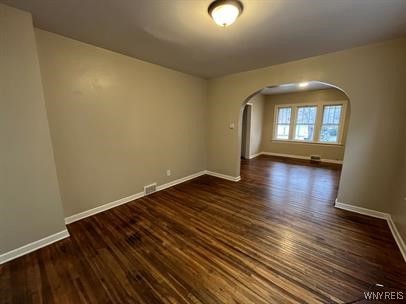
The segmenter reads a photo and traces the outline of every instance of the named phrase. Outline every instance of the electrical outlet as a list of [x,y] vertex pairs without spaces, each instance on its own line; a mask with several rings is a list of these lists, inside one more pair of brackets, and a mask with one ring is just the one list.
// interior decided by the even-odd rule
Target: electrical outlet
[[166,174],[167,176],[171,176],[171,170],[169,169],[167,169]]

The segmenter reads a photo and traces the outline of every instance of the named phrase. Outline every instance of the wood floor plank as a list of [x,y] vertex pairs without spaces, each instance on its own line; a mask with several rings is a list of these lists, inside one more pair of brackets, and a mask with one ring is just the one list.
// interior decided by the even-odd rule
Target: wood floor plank
[[406,292],[406,266],[385,221],[356,214],[334,208],[340,175],[340,167],[335,165],[320,165],[266,156],[262,156],[251,160],[242,160],[241,182],[232,182],[209,176],[203,176],[132,202],[68,225],[71,237],[0,266],[0,303],[166,303],[170,304],[237,303],[245,304],[286,303],[344,303],[360,297],[373,284],[378,282],[393,290]]

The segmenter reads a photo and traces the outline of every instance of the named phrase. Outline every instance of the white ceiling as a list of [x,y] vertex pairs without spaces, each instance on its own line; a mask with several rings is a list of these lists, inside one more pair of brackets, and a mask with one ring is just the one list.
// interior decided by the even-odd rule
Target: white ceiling
[[245,8],[243,13],[236,23],[229,27],[222,28],[214,24],[206,11],[211,0],[18,0],[0,0],[0,2],[32,12],[36,27],[167,67],[208,78],[243,71],[376,42],[406,35],[406,0],[242,0]]
[[293,93],[302,91],[306,91],[317,90],[334,88],[335,87],[322,82],[316,81],[309,81],[307,86],[305,87],[301,87],[300,88],[299,83],[285,84],[277,86],[268,87],[262,90],[260,94],[269,95],[273,95],[282,94]]

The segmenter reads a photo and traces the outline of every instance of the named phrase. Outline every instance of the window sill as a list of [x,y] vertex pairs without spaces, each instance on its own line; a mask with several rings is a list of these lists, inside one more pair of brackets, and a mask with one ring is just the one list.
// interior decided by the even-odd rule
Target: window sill
[[317,142],[312,142],[293,140],[287,140],[275,139],[271,139],[272,142],[279,143],[298,144],[316,145],[325,146],[329,146],[342,147],[345,146],[341,143],[335,143]]

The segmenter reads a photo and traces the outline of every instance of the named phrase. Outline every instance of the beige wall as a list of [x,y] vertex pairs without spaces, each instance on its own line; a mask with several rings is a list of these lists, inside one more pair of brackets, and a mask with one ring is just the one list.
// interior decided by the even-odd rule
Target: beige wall
[[261,145],[263,133],[262,134],[263,123],[264,109],[264,105],[265,99],[263,95],[259,94],[254,96],[254,97],[248,101],[252,103],[251,114],[250,142],[250,151],[249,155],[252,156],[260,152],[261,152]]
[[[265,102],[262,143],[262,151],[265,152],[296,155],[309,157],[311,155],[319,155],[323,159],[338,160],[342,161],[344,154],[344,145],[346,138],[346,131],[350,116],[349,109],[347,105],[347,97],[343,92],[337,89],[326,89],[322,90],[317,90],[286,94],[270,95],[266,96]],[[324,102],[333,102],[336,101],[344,101],[346,105],[346,119],[344,126],[342,141],[341,145],[288,142],[273,140],[274,114],[275,106],[278,105],[290,104],[311,103],[318,105]]]
[[227,128],[230,122],[240,123],[241,106],[250,95],[266,86],[314,80],[324,81],[342,88],[348,96],[351,104],[351,112],[342,173],[338,196],[339,201],[387,212],[389,208],[387,201],[393,190],[394,172],[401,154],[399,137],[401,124],[403,127],[404,115],[398,110],[400,104],[404,103],[406,96],[404,86],[406,80],[405,69],[399,68],[406,65],[406,38],[315,57],[209,80],[209,113],[208,166],[209,170],[233,176],[239,176],[239,148],[239,126],[234,131]]
[[250,142],[250,138],[251,118],[251,105],[247,104],[244,108],[243,110],[242,121],[242,125],[241,146],[241,157],[248,159],[249,159]]
[[391,215],[402,237],[406,242],[406,157],[405,155],[403,162],[398,165],[403,169],[399,172],[398,179],[394,181],[395,184],[398,188],[395,190],[393,200],[394,204],[390,211]]
[[[393,196],[391,200],[393,204],[390,211],[392,218],[396,225],[404,241],[406,242],[406,120],[404,120],[403,136],[399,138],[403,145],[403,149],[400,151],[403,151],[403,159],[400,160],[398,164],[398,170],[395,172],[396,178],[393,182],[394,186]],[[406,117],[406,101],[403,105],[403,109],[404,117]]]
[[47,120],[42,88],[39,65],[31,17],[28,13],[13,9],[0,4],[0,146],[0,254],[33,242],[61,231],[65,229],[54,161]]
[[[148,63],[37,29],[36,34],[48,114],[65,216],[69,216],[136,193],[143,191],[143,186],[155,182],[159,185],[206,169],[206,151],[207,109],[206,98],[207,84],[205,80]],[[171,169],[172,176],[166,177],[166,169]]]

